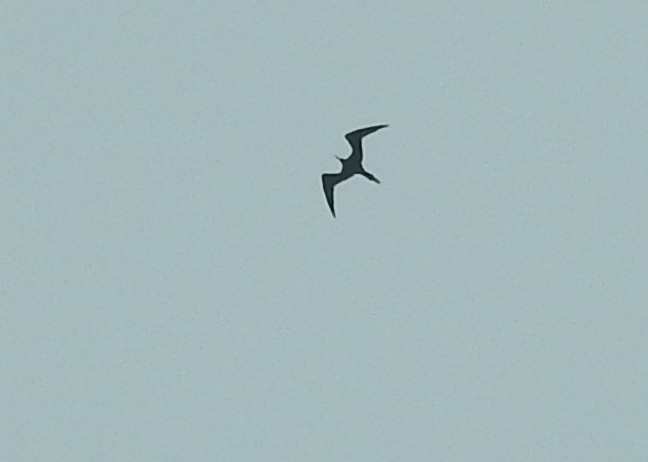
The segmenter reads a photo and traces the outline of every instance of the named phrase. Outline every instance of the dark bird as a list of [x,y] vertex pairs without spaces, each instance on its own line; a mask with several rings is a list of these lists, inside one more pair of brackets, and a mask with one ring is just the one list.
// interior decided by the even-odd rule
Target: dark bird
[[342,164],[342,168],[340,172],[334,174],[326,173],[322,175],[322,183],[327,202],[334,218],[335,217],[334,200],[334,187],[338,184],[348,179],[357,174],[361,175],[370,180],[379,184],[380,182],[375,176],[365,170],[362,164],[363,157],[362,138],[380,129],[387,127],[389,125],[379,125],[370,127],[359,129],[346,134],[345,137],[351,146],[352,150],[351,155],[345,159],[335,156]]

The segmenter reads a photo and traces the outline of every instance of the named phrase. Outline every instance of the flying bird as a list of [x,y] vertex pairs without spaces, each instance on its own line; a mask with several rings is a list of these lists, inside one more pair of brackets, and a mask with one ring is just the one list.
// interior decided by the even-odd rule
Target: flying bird
[[334,189],[336,185],[348,179],[357,174],[364,176],[367,179],[379,184],[380,182],[375,176],[365,170],[362,164],[363,157],[362,138],[380,129],[387,127],[389,125],[378,125],[359,129],[346,134],[345,138],[351,146],[352,151],[349,157],[345,159],[335,156],[342,163],[342,168],[340,172],[334,174],[326,173],[322,175],[322,183],[325,196],[333,217],[335,217],[334,200]]

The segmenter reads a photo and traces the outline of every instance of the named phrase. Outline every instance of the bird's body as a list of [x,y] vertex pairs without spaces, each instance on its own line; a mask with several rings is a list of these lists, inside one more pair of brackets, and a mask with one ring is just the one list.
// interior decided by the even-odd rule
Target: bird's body
[[345,135],[345,137],[351,146],[352,151],[349,157],[345,159],[336,156],[342,165],[341,171],[334,174],[329,173],[322,175],[322,182],[325,195],[330,209],[335,218],[334,199],[334,187],[341,182],[346,180],[357,174],[361,175],[374,182],[381,183],[378,179],[370,173],[365,170],[362,164],[363,157],[362,140],[363,137],[387,126],[388,125],[379,125],[356,130]]

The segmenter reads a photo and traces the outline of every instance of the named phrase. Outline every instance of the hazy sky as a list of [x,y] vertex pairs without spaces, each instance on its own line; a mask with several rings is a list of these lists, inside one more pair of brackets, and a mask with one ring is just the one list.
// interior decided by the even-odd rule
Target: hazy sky
[[[319,2],[185,1],[5,1],[0,8],[0,405],[0,450],[4,462],[22,461],[457,462],[645,462],[648,449],[648,5],[645,1]],[[332,219],[321,190],[320,175],[340,168],[335,156],[350,152],[343,135],[354,128],[385,123],[391,126],[365,139],[365,167],[383,181],[379,186],[358,176],[336,188],[337,219]]]

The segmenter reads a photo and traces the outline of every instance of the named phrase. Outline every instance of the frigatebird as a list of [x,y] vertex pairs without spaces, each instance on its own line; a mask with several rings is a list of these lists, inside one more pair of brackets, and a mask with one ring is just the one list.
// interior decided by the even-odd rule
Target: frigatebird
[[322,183],[327,202],[334,218],[335,217],[334,200],[334,187],[338,184],[348,179],[357,174],[361,175],[370,180],[379,184],[380,182],[375,176],[365,170],[362,164],[363,157],[362,138],[380,129],[387,127],[389,125],[377,125],[356,130],[346,134],[345,138],[351,146],[352,152],[349,157],[345,159],[335,156],[342,164],[342,170],[336,174],[326,173],[322,175]]

